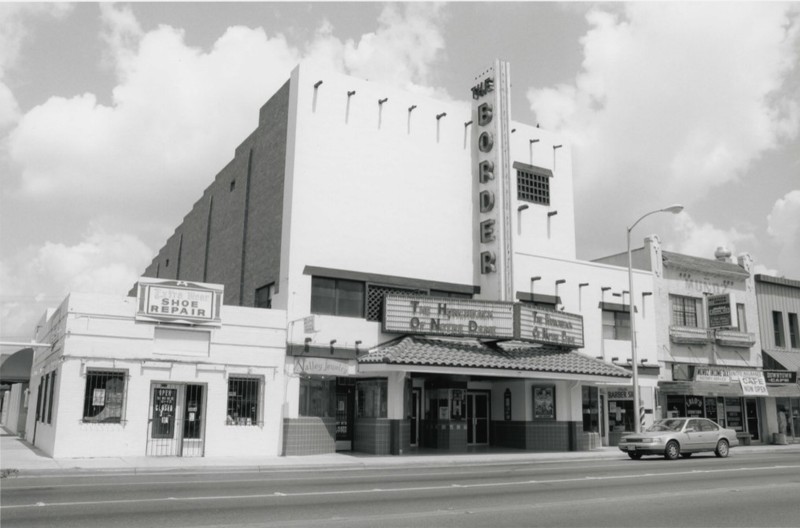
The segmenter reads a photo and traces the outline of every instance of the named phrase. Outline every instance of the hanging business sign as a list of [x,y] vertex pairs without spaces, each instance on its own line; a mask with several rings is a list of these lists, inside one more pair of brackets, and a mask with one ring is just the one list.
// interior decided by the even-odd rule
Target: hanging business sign
[[697,366],[695,369],[695,381],[723,383],[739,382],[744,395],[761,396],[767,396],[767,390],[764,373],[762,371],[754,369],[742,369],[722,367],[705,367]]
[[797,382],[797,372],[785,370],[764,370],[763,373],[766,383],[771,384],[793,384]]
[[582,316],[570,313],[542,310],[519,303],[401,295],[385,295],[382,331],[386,333],[395,333],[524,341],[570,348],[580,348],[584,346],[583,331],[583,321]]
[[740,376],[739,379],[744,396],[768,396],[768,391],[763,374],[759,371],[753,371],[751,372]]
[[223,297],[224,287],[220,285],[182,281],[162,280],[141,278],[138,284],[137,292],[138,304],[136,320],[178,323],[179,324],[221,326],[220,311]]
[[735,311],[733,308],[730,294],[724,294],[707,296],[708,318],[709,328],[728,328],[736,326],[735,317]]

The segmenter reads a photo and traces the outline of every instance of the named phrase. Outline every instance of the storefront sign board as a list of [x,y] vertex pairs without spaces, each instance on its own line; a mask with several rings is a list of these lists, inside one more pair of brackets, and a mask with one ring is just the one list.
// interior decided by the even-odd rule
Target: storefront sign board
[[396,333],[464,337],[514,339],[514,304],[505,302],[478,301],[418,296],[389,295],[385,297],[383,328],[385,333]]
[[582,316],[564,312],[547,311],[524,305],[519,305],[519,330],[517,338],[521,340],[554,345],[580,348],[584,347],[583,330],[583,321]]
[[797,382],[797,372],[785,370],[764,370],[763,373],[767,384],[793,384]]
[[619,389],[608,390],[607,395],[608,400],[633,400],[634,398],[633,389],[628,389],[623,388]]
[[583,318],[576,314],[544,310],[518,303],[495,301],[461,300],[461,299],[403,295],[386,295],[384,303],[383,333],[394,333],[525,341],[571,348],[584,347],[583,328]]
[[138,284],[138,310],[136,316],[136,320],[167,322],[182,324],[221,326],[220,311],[224,289],[222,285],[151,279],[141,278]]
[[743,392],[744,396],[767,396],[768,394],[767,388],[764,377],[760,372],[754,374],[741,376],[739,379]]
[[294,371],[295,374],[317,375],[338,376],[346,376],[354,373],[355,369],[350,367],[349,362],[334,359],[318,358],[304,358],[295,358]]
[[703,367],[697,366],[695,369],[694,380],[697,381],[709,382],[728,383],[731,381],[730,375],[727,369],[715,367]]

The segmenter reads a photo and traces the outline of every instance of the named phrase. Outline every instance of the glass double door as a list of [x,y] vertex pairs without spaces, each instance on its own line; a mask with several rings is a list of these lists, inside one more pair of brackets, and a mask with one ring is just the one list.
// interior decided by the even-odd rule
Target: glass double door
[[488,392],[467,392],[467,412],[466,416],[467,424],[467,441],[468,445],[487,445],[489,442],[489,398],[490,396]]
[[146,456],[204,456],[204,441],[205,389],[204,385],[186,384],[167,384],[160,383],[151,385],[150,412]]

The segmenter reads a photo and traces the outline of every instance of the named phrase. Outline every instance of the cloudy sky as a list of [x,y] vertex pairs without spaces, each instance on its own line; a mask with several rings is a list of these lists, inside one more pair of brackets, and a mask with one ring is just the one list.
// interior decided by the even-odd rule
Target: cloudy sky
[[233,157],[233,149],[256,127],[259,108],[286,79],[298,61],[312,60],[351,75],[392,83],[448,99],[468,101],[470,80],[498,57],[511,63],[513,119],[561,132],[573,146],[578,253],[584,260],[625,250],[625,228],[644,212],[680,201],[687,209],[678,216],[656,215],[641,223],[633,236],[637,244],[649,233],[658,233],[667,249],[710,258],[718,245],[753,255],[759,272],[800,279],[800,3],[460,3],[291,3],[0,4],[0,340],[29,340],[38,317],[71,290],[125,294],[218,171]]

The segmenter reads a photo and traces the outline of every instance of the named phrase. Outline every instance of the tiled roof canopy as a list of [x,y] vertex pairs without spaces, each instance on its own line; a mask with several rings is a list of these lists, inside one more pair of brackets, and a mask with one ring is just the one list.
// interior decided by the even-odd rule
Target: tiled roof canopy
[[517,370],[627,378],[631,376],[630,372],[622,368],[608,364],[573,351],[564,350],[554,347],[536,347],[526,343],[512,342],[489,344],[474,340],[436,339],[413,336],[407,336],[378,346],[357,359],[362,364],[412,365]]

